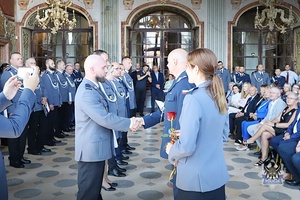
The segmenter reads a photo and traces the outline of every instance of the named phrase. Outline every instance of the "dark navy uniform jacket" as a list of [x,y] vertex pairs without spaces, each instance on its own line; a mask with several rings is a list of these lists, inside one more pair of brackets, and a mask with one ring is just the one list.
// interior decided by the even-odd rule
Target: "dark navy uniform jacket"
[[169,130],[171,127],[171,122],[167,120],[166,115],[169,112],[176,112],[177,114],[176,118],[173,121],[173,128],[176,130],[180,130],[179,120],[183,103],[184,98],[187,91],[194,87],[194,84],[189,84],[188,79],[186,72],[184,71],[174,80],[173,84],[166,93],[165,101],[164,106],[164,110],[163,114],[159,108],[156,112],[150,114],[143,117],[145,124],[144,128],[147,128],[153,126],[162,121],[164,121],[164,129],[160,151],[160,156],[167,159],[169,157],[168,156],[165,151],[165,147],[167,143],[172,139],[165,134],[168,134]]
[[273,76],[271,79],[271,83],[274,83],[278,85],[278,87],[283,88],[284,84],[285,84],[286,80],[284,76]]

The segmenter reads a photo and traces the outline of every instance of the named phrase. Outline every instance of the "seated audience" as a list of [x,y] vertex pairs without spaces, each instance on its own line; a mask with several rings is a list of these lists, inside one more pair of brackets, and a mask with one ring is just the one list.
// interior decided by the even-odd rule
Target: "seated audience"
[[282,99],[285,103],[286,101],[287,93],[291,92],[291,85],[289,83],[285,83],[283,87],[282,95]]
[[283,135],[285,131],[288,127],[293,121],[294,120],[297,108],[297,103],[298,97],[296,93],[291,92],[288,94],[287,101],[287,106],[278,117],[270,121],[265,122],[253,136],[249,139],[244,141],[244,145],[246,146],[253,143],[259,138],[261,138],[261,150],[262,154],[261,159],[254,165],[258,166],[261,166],[266,161],[268,157],[268,153],[269,141],[272,137],[280,135]]

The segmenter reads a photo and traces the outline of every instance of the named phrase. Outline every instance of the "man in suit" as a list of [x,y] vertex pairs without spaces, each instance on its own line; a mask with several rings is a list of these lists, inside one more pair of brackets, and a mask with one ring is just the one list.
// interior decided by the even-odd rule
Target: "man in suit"
[[257,104],[259,100],[260,99],[258,94],[257,89],[255,86],[251,86],[250,88],[250,92],[249,93],[251,97],[248,99],[246,104],[241,111],[242,112],[234,113],[230,113],[229,116],[229,131],[232,135],[236,126],[237,131],[236,132],[235,143],[239,143],[239,140],[242,140],[241,129],[241,125],[242,121],[247,120],[249,117],[250,113],[254,113],[256,109]]
[[[1,125],[0,134],[0,138],[15,138],[19,137],[22,133],[29,119],[34,103],[36,99],[34,91],[38,84],[39,83],[38,68],[35,68],[33,75],[30,77],[24,77],[23,82],[24,89],[22,93],[19,98],[13,113],[7,118],[0,114],[0,127]],[[3,88],[3,92],[0,95],[0,111],[2,111],[7,107],[12,104],[12,100],[15,96],[19,89],[22,83],[18,81],[16,76],[12,76],[14,77],[9,78]],[[0,150],[0,200],[7,200],[8,196],[5,166],[3,156]]]
[[253,72],[251,76],[251,85],[253,85],[257,87],[257,88],[261,88],[259,87],[264,84],[270,85],[270,78],[268,73],[264,72],[264,68],[262,64],[258,64],[257,69],[257,71]]
[[[59,83],[55,74],[56,68],[53,60],[51,59],[47,59],[45,63],[47,68],[43,75],[42,74],[41,81],[43,82],[42,89],[44,91],[44,95],[47,99],[50,110],[47,116],[47,120],[49,123],[49,129],[45,134],[47,135],[46,138],[45,144],[51,146],[55,146],[57,142],[61,142],[54,139],[55,129],[58,130],[59,123],[60,123],[58,115],[58,110],[62,103],[62,99],[61,94],[59,90]],[[60,131],[56,136],[57,137],[58,136],[62,138],[64,137],[61,133]]]
[[285,180],[285,183],[289,185],[294,186],[300,185],[300,139],[299,137],[297,142],[297,140],[293,140],[288,143],[283,143],[278,146],[278,152],[283,161],[284,164],[289,172],[292,174],[293,178],[292,180]]
[[159,70],[157,65],[154,65],[152,70],[154,71],[151,74],[151,80],[152,78],[151,87],[151,112],[154,112],[155,110],[155,100],[158,100],[163,101],[164,97],[163,89],[164,81],[164,77],[163,75]]
[[235,66],[234,69],[234,71],[231,75],[231,81],[234,82],[234,77],[238,75],[240,70],[239,71],[239,66]]
[[85,76],[82,82],[79,86],[75,98],[75,118],[76,122],[75,139],[75,160],[78,161],[78,190],[77,199],[82,200],[89,199],[102,200],[101,191],[105,161],[110,158],[114,152],[113,137],[112,129],[119,131],[126,131],[130,128],[135,131],[139,124],[136,119],[132,118],[133,119],[124,118],[108,112],[108,104],[103,94],[100,89],[98,82],[104,82],[107,71],[107,63],[101,56],[95,55],[89,55],[84,62]]
[[[252,136],[257,132],[261,125],[268,121],[272,121],[275,118],[280,114],[281,114],[283,110],[286,106],[286,104],[281,98],[281,93],[280,89],[276,87],[272,87],[270,93],[270,99],[272,100],[269,105],[268,108],[268,112],[265,118],[258,124],[250,125],[247,129],[248,133]],[[259,139],[255,141],[260,148],[260,139]],[[247,149],[245,146],[243,150]]]
[[[31,161],[24,158],[24,154],[25,150],[27,133],[27,127],[26,127],[20,137],[16,138],[9,138],[8,140],[9,158],[10,162],[10,166],[17,168],[24,168],[24,164],[28,164],[32,162]],[[10,59],[10,66],[5,70],[1,76],[1,88],[4,88],[3,87],[9,78],[17,74],[18,72],[18,68],[23,66],[23,59],[21,54],[17,52],[15,52],[11,54]],[[18,91],[17,93],[12,100],[13,104],[7,108],[7,110],[8,116],[14,113],[18,100],[23,91],[23,87],[21,87]]]
[[216,72],[217,75],[219,75],[223,83],[224,88],[225,92],[224,90],[225,94],[228,90],[228,87],[231,80],[231,78],[230,73],[228,69],[224,68],[223,62],[222,61],[218,61],[218,68]]
[[[180,130],[179,120],[182,109],[183,102],[186,92],[187,91],[194,87],[194,84],[190,84],[186,73],[187,61],[187,52],[183,49],[175,49],[169,53],[168,58],[168,66],[170,73],[174,75],[175,77],[173,84],[166,93],[163,113],[159,108],[156,112],[150,114],[143,117],[143,123],[145,128],[148,128],[157,124],[164,120],[164,129],[160,151],[160,157],[167,159],[168,156],[165,150],[166,144],[171,141],[168,133],[171,127],[171,122],[167,120],[167,112],[176,112],[176,118],[172,122],[174,130]],[[173,183],[174,187],[173,191],[174,195],[174,199],[177,199],[177,194],[178,190],[175,186],[176,180],[176,175],[173,178]]]

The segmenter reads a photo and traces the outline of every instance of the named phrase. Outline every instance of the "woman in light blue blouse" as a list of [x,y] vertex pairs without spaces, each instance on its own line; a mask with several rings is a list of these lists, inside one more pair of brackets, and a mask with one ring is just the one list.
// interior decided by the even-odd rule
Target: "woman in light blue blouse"
[[190,83],[194,83],[197,87],[189,91],[186,95],[184,99],[180,121],[180,136],[173,146],[169,142],[165,150],[169,155],[168,160],[177,167],[177,178],[176,185],[179,189],[178,196],[178,200],[190,199],[221,200],[225,200],[225,185],[229,178],[223,151],[223,141],[222,136],[226,131],[226,118],[227,108],[223,85],[221,80],[216,73],[217,59],[214,53],[210,49],[201,48],[193,51],[188,54],[188,66],[186,71]]

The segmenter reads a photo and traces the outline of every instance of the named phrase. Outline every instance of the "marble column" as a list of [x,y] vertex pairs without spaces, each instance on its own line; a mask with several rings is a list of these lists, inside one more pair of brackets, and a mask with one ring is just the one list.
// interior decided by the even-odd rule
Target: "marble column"
[[206,2],[208,7],[207,9],[208,13],[207,18],[207,48],[211,49],[216,55],[218,59],[219,60],[223,61],[225,67],[227,65],[226,60],[227,62],[227,36],[226,23],[228,23],[224,20],[225,18],[225,6],[226,1],[214,0],[210,0]]
[[103,49],[104,50],[109,54],[110,60],[111,62],[116,61],[116,62],[120,62],[120,57],[121,53],[118,48],[120,43],[119,32],[119,28],[121,25],[119,22],[118,14],[119,10],[119,0],[102,0],[101,3],[101,9],[102,7],[101,14],[101,25],[99,37],[100,43],[99,49]]

